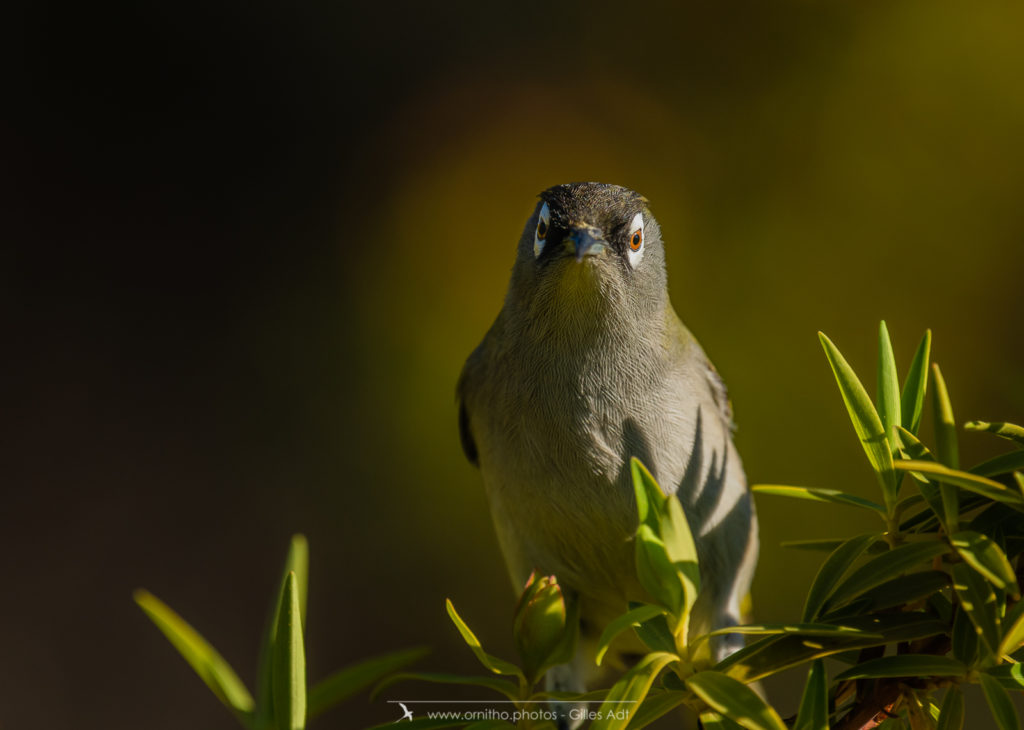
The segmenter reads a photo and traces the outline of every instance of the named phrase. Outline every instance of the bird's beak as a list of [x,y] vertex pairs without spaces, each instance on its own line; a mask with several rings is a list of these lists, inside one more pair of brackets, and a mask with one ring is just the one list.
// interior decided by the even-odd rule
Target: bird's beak
[[578,262],[582,261],[584,257],[600,255],[607,246],[600,229],[592,226],[584,225],[571,228],[564,240],[569,250],[575,257]]

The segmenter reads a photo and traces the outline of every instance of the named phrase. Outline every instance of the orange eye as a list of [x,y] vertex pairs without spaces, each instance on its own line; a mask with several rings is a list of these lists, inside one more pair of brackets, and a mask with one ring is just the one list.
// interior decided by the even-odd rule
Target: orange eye
[[536,235],[539,240],[544,240],[548,231],[548,227],[547,223],[543,220],[538,222]]
[[630,248],[634,251],[638,251],[642,244],[642,231],[638,229],[634,231],[630,239]]

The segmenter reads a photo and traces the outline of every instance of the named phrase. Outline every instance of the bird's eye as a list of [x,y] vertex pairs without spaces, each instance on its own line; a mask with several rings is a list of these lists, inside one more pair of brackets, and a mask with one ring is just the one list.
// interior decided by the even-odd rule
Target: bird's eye
[[544,249],[545,242],[550,228],[550,211],[547,203],[544,203],[538,215],[537,226],[535,231],[534,250],[535,258],[539,257]]
[[634,268],[639,264],[643,256],[644,240],[644,221],[641,213],[637,213],[632,220],[631,224],[627,230],[631,231],[628,241],[629,245],[629,249],[627,252],[630,265]]

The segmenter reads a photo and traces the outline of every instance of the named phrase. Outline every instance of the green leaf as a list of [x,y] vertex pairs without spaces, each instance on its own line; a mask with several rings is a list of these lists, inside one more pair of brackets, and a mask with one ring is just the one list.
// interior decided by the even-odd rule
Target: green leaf
[[992,477],[1010,473],[1016,470],[1020,470],[1024,469],[1024,449],[1022,449],[1002,454],[991,459],[985,461],[971,468],[970,473],[983,477]]
[[983,691],[993,716],[1000,730],[1020,730],[1021,726],[1017,713],[1009,696],[1006,691],[998,681],[992,677],[982,673],[979,677]]
[[706,711],[701,713],[699,717],[701,727],[705,730],[742,730],[742,726],[723,716],[713,711]]
[[788,730],[775,710],[769,705],[751,688],[739,681],[720,672],[710,670],[697,673],[686,679],[686,686],[715,711],[728,717],[747,730]]
[[964,707],[963,694],[959,687],[953,686],[948,689],[942,704],[938,721],[937,730],[963,730],[964,716]]
[[997,544],[986,535],[971,531],[962,531],[951,535],[950,541],[957,553],[971,566],[999,589],[1005,590],[1016,598],[1021,597],[1015,573],[1006,556]]
[[885,505],[890,508],[897,502],[898,482],[893,467],[892,453],[883,424],[863,386],[853,370],[839,351],[827,336],[819,331],[819,337],[835,377],[857,435],[878,478],[883,493]]
[[909,460],[895,462],[895,469],[909,471],[917,471],[936,478],[936,480],[955,485],[986,497],[1009,505],[1020,511],[1024,509],[1024,496],[997,482],[975,473],[955,470],[933,462]]
[[[937,570],[925,570],[892,579],[864,593],[849,606],[857,606],[857,613],[871,613],[903,605],[929,597],[952,583],[948,573]],[[834,614],[828,614],[826,620],[840,620],[846,609],[841,609]]]
[[1024,427],[1014,424],[1003,422],[970,421],[964,424],[964,428],[967,430],[992,432],[1004,438],[1018,443],[1024,446]]
[[[937,444],[937,453],[938,461],[954,470],[959,469],[959,456],[955,422],[951,404],[943,377],[937,363],[932,363],[932,372],[935,385],[933,396],[934,427]],[[959,508],[957,489],[940,478],[939,487],[943,508],[943,523],[948,534],[958,531]]]
[[1016,663],[1004,664],[986,669],[985,673],[997,680],[1003,688],[1011,691],[1024,692],[1024,664]]
[[665,496],[648,469],[636,457],[632,457],[630,461],[631,474],[637,505],[639,524],[646,524],[653,530],[657,530],[663,513],[663,505],[665,501]]
[[807,595],[802,615],[802,621],[806,622],[813,621],[819,614],[829,596],[842,577],[850,567],[879,536],[869,534],[854,537],[840,544],[821,566]]
[[308,569],[309,557],[308,542],[302,534],[294,534],[291,539],[286,559],[276,591],[270,604],[267,621],[262,637],[259,655],[257,681],[257,704],[255,712],[255,727],[261,729],[274,727],[273,690],[273,658],[281,596],[290,573],[294,573],[298,590],[301,626],[305,627],[306,607],[306,599],[308,591]]
[[[703,635],[699,640],[709,637],[731,634],[754,635],[796,635],[808,637],[848,637],[852,635],[860,635],[864,633],[859,629],[851,627],[824,623],[798,623],[794,624],[771,624],[739,625],[716,630]],[[880,635],[875,634],[869,636],[880,637]]]
[[661,533],[668,555],[683,584],[685,601],[679,622],[683,625],[688,625],[690,613],[701,588],[698,557],[694,540],[680,502],[676,496],[668,496],[665,504],[666,510],[660,521]]
[[933,541],[904,544],[874,558],[856,570],[836,588],[826,602],[825,607],[832,609],[868,590],[885,582],[890,579],[919,567],[934,558],[947,552],[949,547],[943,542]]
[[241,680],[230,666],[212,646],[192,627],[174,611],[156,597],[144,589],[134,591],[133,598],[137,604],[170,642],[220,701],[231,710],[246,724],[254,705],[252,697]]
[[822,660],[816,660],[812,665],[808,675],[798,713],[793,730],[829,730],[828,715],[828,680]]
[[992,586],[964,562],[952,566],[954,588],[962,607],[966,610],[980,637],[991,652],[996,652],[1000,644],[1000,621],[996,609],[996,597]]
[[[821,552],[832,552],[845,542],[843,539],[827,538],[829,539],[817,539],[784,541],[779,544],[783,547],[798,550]],[[867,548],[867,554],[880,554],[888,551],[888,547],[880,537],[875,542]]]
[[[675,639],[669,626],[666,615],[663,614],[649,620],[641,622],[639,626],[634,628],[636,634],[650,650],[655,651],[675,652],[676,648]],[[636,607],[631,603],[631,608]]]
[[680,657],[674,653],[664,652],[655,652],[646,655],[613,686],[600,709],[600,716],[591,726],[591,730],[622,730],[627,727],[648,693],[655,678],[667,666],[673,662],[680,661]]
[[307,700],[307,717],[311,719],[373,684],[385,676],[425,656],[430,651],[425,648],[416,648],[394,652],[372,658],[333,673],[310,688]]
[[411,680],[442,684],[451,684],[485,688],[498,693],[513,701],[519,700],[519,686],[511,681],[491,676],[484,676],[462,675],[447,673],[433,673],[417,672],[415,673],[401,673],[388,676],[375,687],[371,695],[371,699],[378,697],[382,691],[393,685],[403,681]]
[[687,600],[685,583],[670,559],[665,544],[647,524],[641,524],[637,532],[635,543],[635,556],[638,581],[645,590],[674,616],[682,616]]
[[650,692],[633,716],[628,726],[628,730],[637,730],[643,728],[682,704],[690,697],[689,693],[683,691],[673,690],[675,691]]
[[959,456],[954,417],[951,404],[943,377],[937,363],[933,363],[931,367],[933,380],[935,384],[933,395],[934,424],[935,432],[937,457],[939,462],[953,469],[959,469]]
[[1002,623],[1005,628],[998,652],[999,656],[1007,656],[1017,651],[1024,643],[1024,601],[1018,601],[1010,611],[1004,617]]
[[465,730],[515,730],[515,725],[507,721],[495,719],[485,719],[473,723],[473,724],[466,726]]
[[879,347],[877,369],[877,395],[876,399],[879,415],[894,455],[898,452],[899,442],[895,429],[902,423],[900,395],[897,371],[890,338],[885,321],[881,320],[879,327]]
[[903,654],[892,656],[886,656],[866,661],[836,676],[835,681],[869,678],[905,677],[964,677],[969,669],[960,661],[942,656],[926,654]]
[[967,665],[973,665],[978,657],[979,641],[977,630],[967,611],[963,606],[959,606],[954,619],[951,634],[951,647],[953,656]]
[[606,626],[599,639],[595,660],[596,664],[600,666],[604,655],[614,639],[623,632],[633,627],[639,627],[643,622],[665,613],[662,607],[649,604],[644,604],[614,619]]
[[845,504],[873,511],[885,517],[886,511],[884,507],[870,500],[847,494],[837,490],[821,488],[813,488],[793,486],[764,484],[752,486],[752,491],[759,493],[822,502]]
[[914,435],[918,433],[926,389],[931,339],[931,331],[927,329],[918,347],[903,387],[901,405],[902,426]]
[[870,647],[920,639],[944,633],[948,630],[948,624],[931,618],[922,612],[900,612],[902,613],[846,617],[843,624],[860,631],[846,636],[822,637],[817,638],[797,636],[769,636],[745,647],[718,663],[715,668],[741,681],[748,683],[819,658]]
[[306,718],[306,694],[304,649],[300,615],[299,592],[298,583],[294,572],[289,572],[281,597],[273,655],[273,690],[274,714],[278,730],[304,730]]
[[480,642],[465,622],[460,617],[450,599],[446,599],[446,607],[450,618],[464,640],[484,667],[496,674],[524,678],[520,669],[511,663],[491,655],[484,651]]

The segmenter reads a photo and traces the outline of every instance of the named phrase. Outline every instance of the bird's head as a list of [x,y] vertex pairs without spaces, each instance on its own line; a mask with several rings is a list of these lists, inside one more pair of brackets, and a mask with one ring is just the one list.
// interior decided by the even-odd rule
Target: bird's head
[[588,182],[559,185],[544,191],[521,237],[506,305],[553,324],[565,320],[580,326],[600,324],[609,320],[632,321],[638,324],[664,311],[667,301],[664,253],[658,224],[648,210],[645,198],[629,189],[609,184]]

